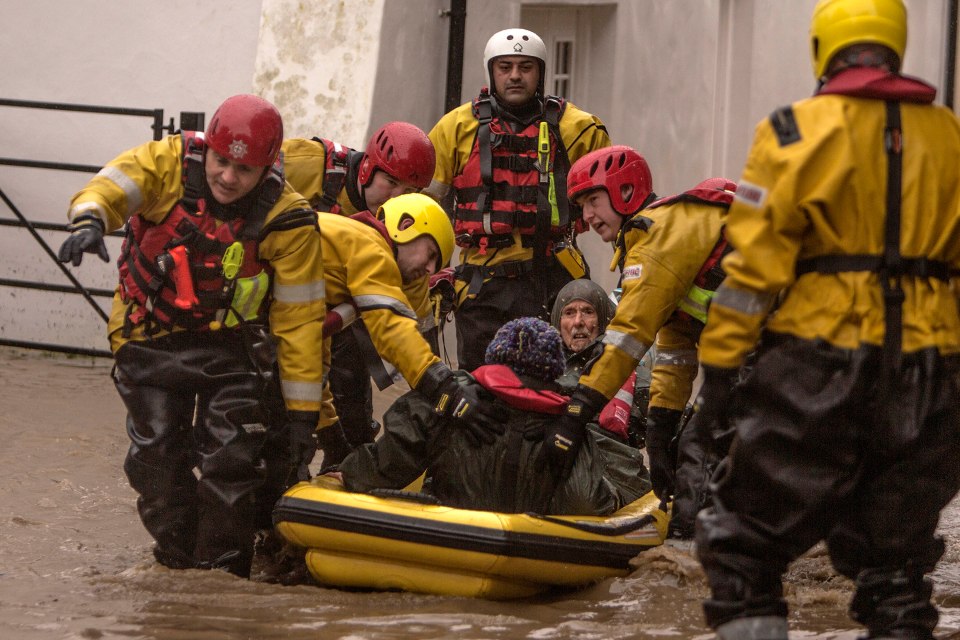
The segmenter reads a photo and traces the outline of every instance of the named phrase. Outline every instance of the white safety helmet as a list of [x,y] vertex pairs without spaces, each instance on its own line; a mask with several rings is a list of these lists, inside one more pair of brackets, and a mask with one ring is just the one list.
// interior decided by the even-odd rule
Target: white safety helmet
[[495,33],[488,41],[485,47],[483,61],[487,84],[492,94],[495,89],[492,79],[491,64],[494,58],[502,56],[515,55],[531,56],[539,61],[540,73],[538,88],[538,94],[544,96],[544,82],[546,59],[546,48],[542,39],[534,32],[520,28],[510,28]]

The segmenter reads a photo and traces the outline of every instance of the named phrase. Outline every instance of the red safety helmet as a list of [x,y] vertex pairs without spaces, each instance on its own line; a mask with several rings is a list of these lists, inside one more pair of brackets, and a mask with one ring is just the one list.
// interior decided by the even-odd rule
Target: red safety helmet
[[[628,216],[638,212],[652,191],[652,177],[647,163],[643,157],[630,147],[617,145],[593,151],[577,160],[570,169],[567,179],[569,200],[573,201],[581,194],[596,189],[603,189],[608,193],[612,207],[619,215]],[[628,199],[624,201],[624,189],[627,185],[633,187]]]
[[229,97],[218,107],[207,128],[204,136],[206,144],[220,155],[224,157],[246,165],[266,167],[272,165],[278,156],[283,138],[283,130],[282,119],[279,112],[273,104],[255,95],[242,94]]
[[369,141],[359,167],[358,178],[361,186],[367,186],[377,170],[381,170],[400,181],[412,184],[421,189],[426,188],[433,178],[436,160],[434,147],[427,134],[414,125],[406,122],[390,122],[380,128]]
[[726,192],[735,193],[737,188],[737,184],[731,180],[721,177],[712,177],[704,180],[696,185],[693,189],[700,189],[726,191]]

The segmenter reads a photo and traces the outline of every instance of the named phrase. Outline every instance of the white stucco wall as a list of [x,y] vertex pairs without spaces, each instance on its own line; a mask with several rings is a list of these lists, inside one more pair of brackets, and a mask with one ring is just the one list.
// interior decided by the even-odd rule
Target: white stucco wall
[[384,0],[264,0],[262,27],[256,53],[255,92],[275,103],[283,114],[286,137],[307,137],[320,136],[336,140],[354,148],[365,145],[376,74]]

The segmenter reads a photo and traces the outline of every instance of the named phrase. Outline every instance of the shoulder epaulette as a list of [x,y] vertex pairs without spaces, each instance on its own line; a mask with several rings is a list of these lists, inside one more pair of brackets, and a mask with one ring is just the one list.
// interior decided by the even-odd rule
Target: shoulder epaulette
[[791,106],[787,106],[776,110],[770,116],[770,122],[778,138],[780,146],[786,146],[798,141],[802,138]]

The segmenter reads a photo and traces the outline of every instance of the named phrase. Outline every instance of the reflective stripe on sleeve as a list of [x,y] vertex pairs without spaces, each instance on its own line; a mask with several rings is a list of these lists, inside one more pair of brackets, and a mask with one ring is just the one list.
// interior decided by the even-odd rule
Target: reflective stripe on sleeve
[[437,325],[436,321],[432,314],[430,315],[418,318],[418,329],[421,334],[425,333],[438,326]]
[[106,166],[101,169],[97,176],[102,177],[112,182],[116,185],[124,192],[127,202],[127,210],[130,215],[137,213],[143,202],[143,196],[139,185],[116,167],[110,166]]
[[357,306],[360,311],[369,311],[379,309],[388,309],[401,316],[417,321],[418,319],[416,315],[407,305],[393,297],[382,295],[361,295],[353,298]]
[[623,332],[611,330],[607,330],[603,339],[603,344],[609,344],[617,348],[626,353],[635,360],[641,360],[649,348],[650,345],[644,343]]
[[633,400],[633,394],[621,388],[615,395],[614,399],[619,400],[627,404],[632,404]]
[[776,297],[771,294],[731,288],[721,284],[713,299],[712,304],[723,306],[747,315],[757,315],[764,314],[772,307]]
[[275,301],[292,304],[320,301],[325,300],[325,281],[321,279],[310,283],[295,285],[290,285],[274,283],[274,289],[273,293]]
[[696,366],[698,363],[698,355],[696,350],[692,349],[664,350],[662,349],[656,353],[655,365],[675,366],[679,367],[686,366]]
[[284,399],[288,401],[293,400],[301,401],[318,402],[321,400],[323,387],[322,383],[300,382],[281,380],[281,388]]
[[85,213],[93,213],[106,226],[106,215],[100,204],[95,202],[83,202],[75,205],[71,208],[68,214],[68,219],[72,222],[79,216]]

